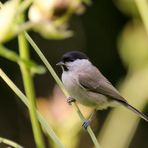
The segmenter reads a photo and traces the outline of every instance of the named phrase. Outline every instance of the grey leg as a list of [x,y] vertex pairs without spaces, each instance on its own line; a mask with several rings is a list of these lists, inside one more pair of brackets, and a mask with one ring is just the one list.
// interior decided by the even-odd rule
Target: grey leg
[[86,129],[87,129],[87,128],[90,124],[93,117],[96,112],[96,110],[94,110],[88,119],[83,122],[82,126]]

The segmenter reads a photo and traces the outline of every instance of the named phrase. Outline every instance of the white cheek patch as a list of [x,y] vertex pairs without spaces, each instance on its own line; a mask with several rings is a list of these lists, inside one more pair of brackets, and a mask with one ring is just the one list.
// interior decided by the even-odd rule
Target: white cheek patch
[[83,69],[84,67],[84,69],[89,66],[90,66],[90,62],[86,59],[78,59],[72,62],[67,63],[68,69],[72,71],[77,71],[79,69]]

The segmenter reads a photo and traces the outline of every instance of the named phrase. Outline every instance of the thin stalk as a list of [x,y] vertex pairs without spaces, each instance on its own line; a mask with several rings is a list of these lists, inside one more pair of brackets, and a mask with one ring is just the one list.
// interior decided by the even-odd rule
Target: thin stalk
[[139,12],[142,20],[147,33],[148,35],[148,4],[147,0],[135,0],[135,2],[137,6]]
[[0,143],[3,143],[8,145],[14,148],[23,148],[21,145],[17,144],[17,143],[5,138],[0,137]]
[[23,32],[24,31],[30,30],[31,29],[38,24],[33,22],[27,21],[29,22],[26,22],[22,24],[17,28],[16,28],[14,36],[15,35],[16,35]]
[[41,51],[35,43],[31,38],[28,33],[25,32],[25,36],[28,41],[31,45],[40,58],[43,62],[48,70],[51,74],[59,86],[62,90],[66,97],[70,96],[69,95],[67,91],[65,89],[62,82],[61,81],[55,72],[50,64]]
[[31,4],[33,1],[34,0],[24,0],[23,2],[22,0],[22,4],[21,2],[17,12],[18,13],[25,11]]
[[[71,96],[69,94],[64,87],[63,83],[61,81],[50,64],[39,48],[31,38],[28,33],[25,32],[25,36],[28,41],[34,49],[35,51],[41,59],[45,65],[48,70],[51,74],[55,80],[56,82],[59,86],[63,92],[66,97],[67,97]],[[89,125],[87,129],[87,130],[96,148],[99,148],[100,147],[96,137],[95,136],[91,128],[90,127]],[[73,105],[73,106],[77,112],[81,120],[84,121],[85,119],[79,108],[75,102],[71,104]]]
[[[23,62],[20,62],[20,66],[23,79],[24,86],[25,90],[29,103],[29,112],[32,125],[34,137],[37,148],[45,148],[45,146],[43,138],[41,129],[37,119],[36,109],[35,94],[32,78],[30,70],[27,65]],[[26,40],[23,34],[19,34],[18,38],[19,46],[20,58],[25,59],[23,60],[28,60],[30,59],[29,54],[29,49],[28,49]]]
[[[5,82],[12,90],[19,98],[29,109],[29,103],[27,98],[21,91],[13,82],[3,71],[4,70],[0,69],[0,76]],[[36,110],[38,119],[41,124],[43,128],[46,132],[57,145],[58,148],[64,148],[64,147],[60,141],[59,139],[54,132],[52,128],[50,128],[49,124],[47,122],[41,114]]]
[[[100,148],[100,146],[95,135],[92,130],[90,126],[87,127],[87,132],[88,132],[93,142],[95,147],[98,148]],[[85,121],[85,119],[78,106],[74,101],[73,105],[75,108],[75,109],[77,112],[79,116],[82,121]]]
[[0,4],[0,10],[3,6],[2,2],[1,1]]

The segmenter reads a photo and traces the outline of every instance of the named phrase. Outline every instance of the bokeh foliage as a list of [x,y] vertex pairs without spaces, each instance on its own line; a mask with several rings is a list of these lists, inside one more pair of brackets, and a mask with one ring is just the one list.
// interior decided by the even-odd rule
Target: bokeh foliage
[[[17,50],[8,44],[13,40],[19,34],[24,31],[28,31],[32,30],[38,33],[33,35],[39,45],[48,49],[49,60],[53,61],[58,59],[63,52],[71,50],[76,50],[85,49],[91,58],[94,64],[99,65],[102,71],[114,84],[116,83],[121,93],[128,101],[131,104],[142,111],[147,111],[148,87],[148,67],[148,36],[139,11],[135,2],[135,0],[114,0],[113,2],[106,0],[102,0],[94,1],[92,6],[85,12],[86,7],[84,3],[89,5],[92,4],[89,0],[83,0],[83,2],[78,0],[62,0],[64,1],[56,0],[34,0],[36,1],[28,0],[21,1],[17,0],[12,0],[0,5],[0,54],[2,57],[19,64],[23,61],[31,71],[31,76],[37,76],[34,74],[44,74],[45,68],[39,65],[32,59],[27,60],[20,58]],[[147,136],[147,124],[139,119],[138,117],[123,107],[118,107],[109,113],[101,110],[96,118],[93,125],[95,133],[98,137],[98,140],[103,148],[121,148],[132,147],[136,148],[143,147],[143,148],[148,147],[146,136]],[[68,117],[61,121],[61,122],[48,114],[47,120],[54,129],[66,147],[76,148],[77,147],[94,147],[90,139],[84,131],[80,128],[81,124],[76,114],[72,112]],[[51,147],[56,147],[57,145],[47,138]],[[73,14],[84,14],[77,19],[73,18]],[[70,28],[73,24],[78,26],[75,32]],[[87,118],[91,110],[83,110]],[[27,10],[25,21],[21,22],[21,19],[26,11]],[[138,132],[139,128],[144,130],[140,133]],[[1,64],[1,67],[4,67],[9,70],[6,66]],[[13,139],[19,142],[18,137]],[[70,24],[70,19],[75,20]],[[11,42],[17,44],[15,40]],[[40,37],[36,35],[40,33]],[[9,97],[13,97],[11,93]],[[74,36],[76,39],[72,39]],[[9,68],[11,69],[11,63]]]

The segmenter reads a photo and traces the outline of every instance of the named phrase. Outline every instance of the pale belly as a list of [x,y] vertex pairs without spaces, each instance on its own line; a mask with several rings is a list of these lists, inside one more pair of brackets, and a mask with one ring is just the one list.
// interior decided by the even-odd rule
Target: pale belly
[[87,90],[79,85],[76,78],[70,75],[67,77],[64,76],[66,75],[62,75],[62,80],[65,87],[69,93],[71,97],[72,97],[82,104],[86,106],[89,106],[97,109],[100,110],[104,109],[110,106],[115,106],[111,104],[115,104],[114,103],[113,101],[109,101],[110,99],[105,96],[101,94],[92,92]]

